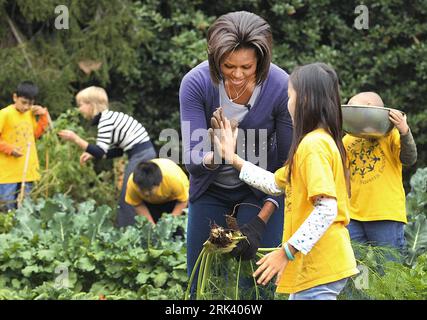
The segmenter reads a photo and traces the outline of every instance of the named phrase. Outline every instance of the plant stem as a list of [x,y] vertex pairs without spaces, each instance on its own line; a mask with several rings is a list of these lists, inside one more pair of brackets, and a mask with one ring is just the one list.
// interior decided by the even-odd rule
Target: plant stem
[[237,274],[236,285],[235,296],[235,300],[238,300],[239,294],[238,295],[239,291],[239,280],[240,276],[241,262],[241,257],[240,255],[239,261]]
[[[211,267],[211,262],[213,257],[213,253],[206,253],[206,258],[203,273],[203,278],[202,278],[200,291],[202,296],[204,295],[205,291],[206,285],[208,281],[209,276]],[[200,275],[199,276],[200,278]]]
[[191,287],[198,267],[206,250],[205,248],[202,248],[202,250],[198,257],[194,266],[192,272],[190,276],[189,282],[185,295],[184,300],[188,300],[189,298]]
[[266,253],[274,251],[280,248],[276,247],[273,247],[275,248],[260,248],[259,247],[258,252],[268,252]]
[[204,270],[206,261],[207,254],[206,250],[202,256],[202,260],[199,268],[196,294],[196,298],[197,300],[201,299],[201,289],[203,277]]
[[241,205],[247,205],[255,207],[261,210],[263,209],[257,205],[250,203],[238,203],[240,204],[236,204],[233,209],[233,211],[231,215],[232,216],[234,216],[236,208]]
[[254,262],[250,261],[251,270],[252,272],[252,276],[254,283],[256,296],[256,300],[259,300],[259,291],[256,281],[255,277],[253,277],[254,270],[253,263]]

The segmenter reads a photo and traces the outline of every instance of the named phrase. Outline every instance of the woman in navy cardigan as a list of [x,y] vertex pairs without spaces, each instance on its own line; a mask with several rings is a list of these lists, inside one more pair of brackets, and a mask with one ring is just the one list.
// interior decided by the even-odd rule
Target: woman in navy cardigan
[[[235,120],[238,125],[241,155],[247,160],[263,166],[272,172],[281,167],[286,160],[292,137],[292,123],[287,108],[287,97],[288,74],[277,66],[271,63],[272,49],[272,35],[270,27],[264,19],[252,13],[241,11],[226,14],[217,19],[208,30],[208,60],[195,67],[184,76],[180,88],[180,102],[181,124],[184,152],[184,162],[190,174],[190,192],[187,235],[187,270],[190,275],[203,244],[209,236],[210,224],[214,222],[219,225],[226,226],[225,215],[231,213],[235,205],[241,203],[250,203],[260,208],[244,204],[236,208],[237,220],[242,232],[247,236],[248,241],[242,241],[232,254],[243,259],[253,259],[258,247],[275,247],[281,243],[283,230],[283,198],[269,196],[248,186],[239,179],[239,173],[229,165],[216,163],[217,158],[211,150],[208,130],[211,126],[211,117],[217,108],[221,107],[226,117]],[[209,148],[202,148],[208,142]]]

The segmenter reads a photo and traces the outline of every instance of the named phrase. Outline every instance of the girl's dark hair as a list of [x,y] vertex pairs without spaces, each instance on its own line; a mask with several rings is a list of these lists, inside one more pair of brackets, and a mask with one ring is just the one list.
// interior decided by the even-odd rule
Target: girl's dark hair
[[150,190],[154,187],[160,185],[162,178],[162,174],[160,169],[158,165],[153,162],[149,161],[141,161],[136,167],[133,172],[133,182],[141,189],[146,190]]
[[15,93],[17,97],[20,97],[25,98],[31,100],[35,100],[39,92],[37,85],[30,81],[23,81],[18,85]]
[[296,94],[294,117],[294,130],[293,139],[287,162],[289,170],[288,173],[288,182],[290,182],[291,172],[295,154],[300,143],[306,134],[318,128],[323,128],[329,132],[336,144],[340,153],[346,180],[348,193],[350,196],[350,179],[345,148],[342,141],[343,134],[342,125],[342,115],[339,91],[339,81],[336,73],[333,68],[323,63],[314,63],[298,67],[290,75],[289,81]]
[[261,83],[267,78],[270,66],[272,55],[272,33],[269,24],[262,18],[255,14],[243,11],[229,13],[221,16],[210,26],[207,36],[208,48],[208,57],[211,79],[217,85],[222,79],[220,65],[225,56],[229,53],[242,48],[251,48],[255,49],[257,58],[256,81],[257,85]]

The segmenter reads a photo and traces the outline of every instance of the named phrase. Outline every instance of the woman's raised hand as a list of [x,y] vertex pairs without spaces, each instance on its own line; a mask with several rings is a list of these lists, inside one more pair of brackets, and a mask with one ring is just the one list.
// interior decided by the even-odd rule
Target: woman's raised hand
[[[220,129],[220,124],[221,120],[223,117],[226,118],[224,114],[223,115],[223,111],[222,107],[220,107],[216,109],[216,110],[213,114],[212,118],[211,119],[211,128],[216,129]],[[235,119],[231,119],[230,122],[231,127],[233,131],[238,127],[238,123]]]

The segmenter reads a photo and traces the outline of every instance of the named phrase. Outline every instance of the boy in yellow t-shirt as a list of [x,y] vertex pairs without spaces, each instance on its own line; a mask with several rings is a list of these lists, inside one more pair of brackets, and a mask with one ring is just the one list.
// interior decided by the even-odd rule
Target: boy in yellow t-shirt
[[179,216],[187,206],[189,195],[189,182],[188,178],[182,169],[171,160],[158,158],[147,161],[143,161],[138,164],[129,178],[127,182],[127,188],[125,200],[128,204],[134,206],[137,214],[146,217],[154,226],[164,212],[170,212],[174,216]]
[[[40,179],[38,158],[35,141],[43,134],[48,125],[48,114],[47,109],[33,104],[38,93],[38,87],[30,81],[24,81],[18,85],[16,92],[13,95],[14,104],[0,110],[0,211],[5,210],[13,210],[16,206],[16,198],[21,189],[21,185],[25,180],[25,188],[24,193],[27,194],[31,190],[32,182]],[[35,119],[38,115],[38,121]]]
[[[402,182],[402,165],[411,166],[416,162],[417,156],[416,146],[404,114],[396,110],[390,110],[389,119],[396,127],[386,136],[376,139],[365,139],[347,135],[342,139],[350,162],[352,196],[350,200],[350,211],[351,221],[348,227],[352,240],[362,243],[369,243],[373,245],[397,248],[403,253],[405,244],[404,231],[404,224],[407,223],[405,203],[405,194]],[[383,101],[380,96],[373,92],[362,92],[351,98],[348,104],[357,105],[370,105],[384,107]]]

